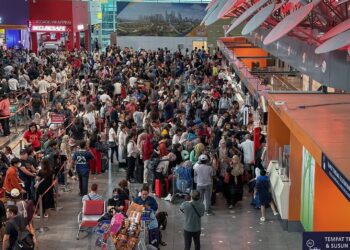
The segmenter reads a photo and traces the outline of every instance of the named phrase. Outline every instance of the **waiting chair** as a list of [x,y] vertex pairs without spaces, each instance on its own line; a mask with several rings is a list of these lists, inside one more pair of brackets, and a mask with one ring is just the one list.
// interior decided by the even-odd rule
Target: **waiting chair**
[[[98,220],[104,215],[106,208],[106,204],[104,200],[85,200],[87,201],[83,201],[83,206],[82,210],[83,211],[78,214],[78,222],[79,226],[78,231],[76,238],[78,240],[79,240],[79,236],[81,231],[86,231],[97,226],[98,224]],[[84,230],[81,228],[85,228]]]

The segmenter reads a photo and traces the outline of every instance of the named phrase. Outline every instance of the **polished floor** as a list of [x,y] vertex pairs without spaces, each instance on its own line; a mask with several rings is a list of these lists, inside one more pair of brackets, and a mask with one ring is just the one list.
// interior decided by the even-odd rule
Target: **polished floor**
[[[301,249],[301,245],[302,237],[300,233],[291,233],[282,230],[280,223],[277,218],[273,216],[269,209],[266,222],[262,223],[259,220],[260,212],[249,205],[250,199],[246,193],[243,201],[233,209],[228,209],[225,205],[223,198],[219,194],[217,204],[214,208],[215,215],[211,216],[205,216],[202,220],[201,249],[206,250],[228,249],[237,250],[244,249],[279,250],[283,249],[294,250]],[[78,194],[78,188],[77,183],[72,183],[70,186],[72,190],[68,192],[61,192],[58,206],[63,208],[58,211],[50,211],[50,217],[44,220],[43,226],[49,229],[44,232],[38,232],[39,245],[39,249],[50,249],[54,250],[73,249],[80,249],[84,250],[97,249],[101,249],[95,246],[96,234],[88,235],[82,231],[80,240],[76,240],[77,224],[77,216],[81,208],[81,200]],[[159,199],[160,211],[168,211],[168,226],[166,230],[162,231],[164,240],[168,245],[160,248],[166,250],[178,250],[183,249],[182,222],[183,217],[178,209],[178,205],[174,205]],[[99,193],[107,198],[110,194],[118,181],[125,176],[125,171],[117,171],[112,168],[109,172],[90,179],[90,184],[95,181],[99,186]],[[36,227],[40,226],[39,220],[35,220]],[[131,188],[135,189],[139,185],[135,185]]]

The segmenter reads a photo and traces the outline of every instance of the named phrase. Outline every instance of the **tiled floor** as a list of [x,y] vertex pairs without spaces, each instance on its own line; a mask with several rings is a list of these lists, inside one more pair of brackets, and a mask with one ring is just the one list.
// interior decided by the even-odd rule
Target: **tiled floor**
[[[202,230],[201,245],[203,250],[231,249],[236,250],[244,249],[279,250],[285,249],[294,250],[301,249],[301,234],[297,233],[291,233],[283,231],[278,220],[269,211],[266,222],[262,223],[259,222],[260,213],[249,205],[248,193],[245,198],[235,209],[229,210],[226,206],[222,196],[218,196],[218,204],[214,207],[215,215],[209,217],[205,216],[202,220]],[[39,244],[39,249],[50,249],[54,250],[71,249],[100,249],[95,244],[96,236],[83,237],[87,234],[83,232],[80,240],[76,240],[77,224],[77,215],[81,207],[81,200],[78,195],[77,186],[77,183],[72,184],[72,191],[67,193],[62,193],[59,199],[59,206],[64,208],[59,211],[51,211],[49,219],[45,219],[45,225],[49,227],[49,231],[38,234]],[[163,201],[159,201],[160,207],[160,211],[168,211],[168,228],[163,233],[163,239],[167,242],[167,246],[160,248],[166,250],[178,250],[183,249],[182,222],[183,217],[178,209],[178,205],[174,205]],[[125,177],[125,172],[120,171],[117,173],[113,168],[113,171],[97,176],[95,180],[91,178],[90,183],[95,182],[99,184],[100,193],[108,196],[119,179]],[[36,224],[38,227],[38,220]]]

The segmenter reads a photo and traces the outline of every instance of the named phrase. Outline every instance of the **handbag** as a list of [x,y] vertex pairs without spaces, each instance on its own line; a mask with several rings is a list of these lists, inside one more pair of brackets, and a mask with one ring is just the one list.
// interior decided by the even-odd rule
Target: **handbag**
[[114,141],[109,141],[108,144],[109,148],[113,148],[116,147],[116,142]]
[[224,175],[224,183],[227,184],[230,182],[230,173],[226,172]]

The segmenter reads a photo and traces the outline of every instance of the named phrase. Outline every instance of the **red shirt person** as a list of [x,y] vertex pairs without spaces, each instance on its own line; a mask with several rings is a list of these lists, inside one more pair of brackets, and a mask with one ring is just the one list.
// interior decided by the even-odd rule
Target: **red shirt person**
[[41,144],[40,140],[42,136],[42,132],[37,129],[37,125],[35,123],[32,123],[29,125],[29,129],[24,133],[23,137],[25,141],[27,144],[31,144],[35,151],[36,151],[40,150],[41,146]]

